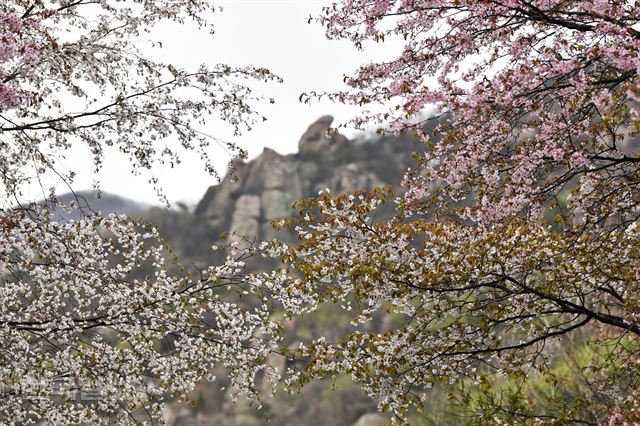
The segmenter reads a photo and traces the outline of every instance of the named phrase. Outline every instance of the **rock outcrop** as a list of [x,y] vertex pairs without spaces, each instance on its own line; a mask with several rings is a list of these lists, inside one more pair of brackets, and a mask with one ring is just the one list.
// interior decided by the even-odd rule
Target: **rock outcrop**
[[306,132],[302,136],[298,145],[299,154],[315,154],[343,143],[347,143],[348,139],[344,136],[332,130],[331,127],[333,120],[333,116],[323,116],[310,126]]
[[262,239],[272,238],[276,235],[270,223],[274,219],[292,214],[291,205],[296,200],[317,195],[318,191],[328,187],[333,193],[344,193],[388,183],[395,184],[400,182],[405,171],[414,164],[409,154],[420,147],[410,138],[391,137],[380,140],[360,142],[352,141],[331,129],[332,117],[324,116],[311,125],[299,140],[299,153],[282,155],[267,147],[257,159],[239,165],[237,174],[239,178],[235,183],[228,175],[219,185],[210,187],[196,209],[196,214],[204,219],[211,228],[219,233],[233,231],[240,235]]

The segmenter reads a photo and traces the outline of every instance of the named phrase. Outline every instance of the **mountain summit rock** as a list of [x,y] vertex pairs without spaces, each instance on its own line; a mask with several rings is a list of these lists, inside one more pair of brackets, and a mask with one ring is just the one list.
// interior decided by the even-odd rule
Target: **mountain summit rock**
[[334,117],[324,116],[312,123],[299,141],[299,153],[284,155],[266,147],[261,155],[249,162],[238,164],[238,182],[226,176],[220,184],[210,187],[196,209],[195,214],[204,219],[210,228],[219,233],[233,231],[241,235],[266,239],[276,235],[270,223],[272,219],[292,215],[291,204],[296,200],[317,195],[320,190],[328,188],[334,193],[345,193],[389,183],[398,185],[407,169],[415,165],[409,153],[420,148],[412,138],[384,137],[374,140],[355,143],[330,128]]
[[320,118],[310,126],[300,139],[298,146],[299,153],[304,154],[314,154],[326,149],[335,147],[340,144],[348,142],[348,139],[344,136],[331,129],[331,125],[334,119],[332,116],[328,115]]

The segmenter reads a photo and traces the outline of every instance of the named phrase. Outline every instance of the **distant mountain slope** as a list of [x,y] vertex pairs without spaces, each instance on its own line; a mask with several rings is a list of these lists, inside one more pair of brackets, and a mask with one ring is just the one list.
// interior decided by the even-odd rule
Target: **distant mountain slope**
[[58,219],[78,219],[82,217],[83,212],[95,211],[99,211],[105,216],[113,213],[126,214],[132,214],[141,212],[149,208],[147,204],[138,202],[133,200],[109,193],[101,192],[99,196],[97,191],[92,190],[63,194],[57,198],[63,206],[71,206],[74,202],[78,207],[69,212],[65,211],[63,208],[57,207],[53,210],[55,215]]

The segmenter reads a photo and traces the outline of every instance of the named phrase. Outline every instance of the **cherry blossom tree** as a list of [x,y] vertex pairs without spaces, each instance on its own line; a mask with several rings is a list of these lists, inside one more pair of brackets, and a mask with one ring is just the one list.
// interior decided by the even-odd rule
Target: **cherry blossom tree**
[[[0,27],[2,30],[3,37],[0,41],[0,63],[3,67],[7,66],[9,62],[16,62],[25,64],[34,64],[38,47],[31,41],[27,38],[23,36],[23,26],[33,27],[37,21],[31,20],[22,20],[18,15],[2,13],[0,16]],[[20,97],[19,90],[13,83],[17,76],[15,72],[11,73],[4,69],[1,74],[2,80],[0,87],[0,112],[16,106],[20,103]]]
[[[96,170],[100,170],[105,149],[112,146],[127,155],[136,170],[150,170],[154,163],[178,164],[180,150],[196,150],[203,159],[206,170],[216,176],[215,170],[208,157],[210,144],[222,144],[235,155],[244,156],[245,152],[233,144],[218,140],[199,129],[206,121],[216,117],[228,123],[238,133],[249,128],[258,117],[250,103],[258,99],[244,82],[247,78],[266,81],[279,80],[267,70],[254,67],[232,67],[227,65],[201,66],[195,70],[186,70],[176,65],[151,60],[139,48],[142,35],[151,31],[154,25],[163,20],[188,21],[204,30],[213,30],[207,19],[217,9],[206,1],[181,1],[166,3],[153,1],[116,2],[64,1],[35,2],[16,0],[3,5],[5,35],[3,41],[4,85],[10,83],[32,94],[29,102],[16,103],[2,116],[2,134],[5,139],[12,138],[5,157],[16,159],[4,165],[3,184],[13,189],[28,179],[24,158],[37,170],[50,170],[69,147],[82,143],[88,147]],[[75,174],[72,170],[61,177],[71,182]],[[38,61],[34,59],[33,50],[39,52]]]
[[[180,150],[194,150],[202,156],[205,169],[216,175],[208,156],[210,143],[221,142],[199,131],[199,125],[216,116],[240,133],[259,117],[251,107],[256,99],[244,80],[270,81],[279,79],[263,68],[218,65],[189,70],[149,59],[137,48],[139,37],[163,19],[208,28],[210,14],[217,10],[206,0],[155,1],[9,0],[0,5],[0,183],[2,194],[0,218],[0,422],[4,424],[83,424],[163,422],[162,403],[169,397],[183,397],[199,383],[213,380],[212,367],[225,366],[234,392],[258,399],[255,383],[257,374],[275,384],[279,376],[265,362],[277,339],[279,326],[271,321],[268,307],[260,293],[248,308],[239,308],[238,296],[250,298],[261,289],[240,278],[244,267],[243,254],[231,252],[223,263],[192,274],[170,258],[157,231],[123,216],[104,217],[87,211],[81,220],[58,220],[42,205],[17,206],[24,187],[50,173],[71,184],[75,173],[59,168],[59,161],[71,147],[86,145],[96,171],[101,167],[106,150],[113,146],[129,157],[133,171],[150,170],[156,163],[178,163]],[[244,152],[233,144],[225,144],[226,148],[242,156]]]
[[[328,95],[339,101],[385,111],[364,114],[353,121],[363,128],[373,123],[388,131],[414,133],[424,144],[416,169],[406,173],[404,196],[398,198],[395,218],[374,221],[379,204],[393,199],[384,190],[333,197],[327,194],[300,203],[301,217],[287,221],[297,229],[302,243],[291,247],[271,241],[267,246],[292,272],[276,293],[305,302],[289,306],[292,313],[308,313],[321,303],[335,301],[354,313],[354,326],[368,322],[374,313],[386,310],[398,320],[393,327],[380,333],[358,330],[340,341],[318,340],[294,347],[290,354],[306,361],[304,369],[292,371],[291,381],[301,384],[312,379],[346,372],[402,424],[410,407],[421,407],[430,387],[447,384],[488,390],[474,406],[474,421],[489,423],[554,422],[594,423],[639,421],[640,258],[638,104],[640,100],[640,6],[637,1],[523,0],[344,0],[327,7],[321,19],[330,38],[351,40],[358,48],[396,38],[405,46],[395,59],[362,66],[354,76],[344,78],[350,89]],[[579,336],[593,355],[583,368],[594,393],[563,401],[563,382],[552,374],[558,362],[557,348],[571,336]],[[528,379],[541,374],[554,383],[546,407],[534,407],[527,403],[525,392]],[[425,134],[426,120],[437,120],[436,133]]]

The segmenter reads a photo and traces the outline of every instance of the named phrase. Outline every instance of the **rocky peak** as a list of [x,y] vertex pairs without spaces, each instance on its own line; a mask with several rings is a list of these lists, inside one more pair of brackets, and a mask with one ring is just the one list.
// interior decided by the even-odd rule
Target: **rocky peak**
[[398,184],[408,167],[414,165],[409,154],[418,147],[408,138],[388,138],[384,141],[374,141],[357,144],[351,142],[344,136],[331,131],[332,116],[323,116],[313,123],[301,137],[298,154],[282,155],[267,147],[256,159],[238,166],[239,182],[234,182],[227,177],[218,185],[210,187],[196,209],[196,214],[203,218],[215,233],[235,231],[239,234],[264,239],[276,236],[269,221],[292,214],[291,205],[296,200],[317,195],[319,190],[328,188],[334,193],[345,193],[389,183]]
[[302,136],[298,145],[299,152],[303,154],[313,154],[342,143],[348,142],[348,139],[344,136],[332,130],[331,125],[334,119],[331,115],[327,115],[319,118],[317,121],[310,125],[306,132]]

